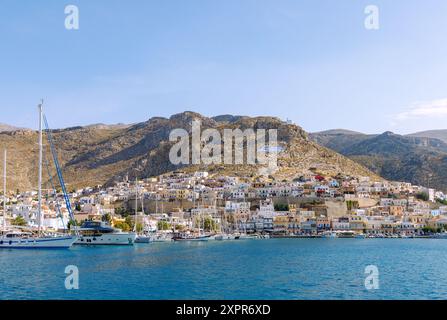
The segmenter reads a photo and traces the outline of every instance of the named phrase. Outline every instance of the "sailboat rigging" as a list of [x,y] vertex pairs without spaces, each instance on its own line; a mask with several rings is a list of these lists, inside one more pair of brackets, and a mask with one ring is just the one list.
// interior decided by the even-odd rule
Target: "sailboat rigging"
[[[4,234],[0,239],[0,248],[31,248],[35,249],[56,248],[70,248],[77,239],[77,236],[54,234],[49,235],[43,234],[43,224],[44,216],[42,210],[42,174],[43,152],[43,101],[38,105],[39,117],[39,155],[38,178],[38,206],[37,210],[38,216],[38,223],[37,236],[33,235],[33,233],[16,230],[6,232],[6,225],[5,223],[6,217],[6,152],[5,151],[4,168],[4,222]],[[60,167],[58,171],[61,176]]]

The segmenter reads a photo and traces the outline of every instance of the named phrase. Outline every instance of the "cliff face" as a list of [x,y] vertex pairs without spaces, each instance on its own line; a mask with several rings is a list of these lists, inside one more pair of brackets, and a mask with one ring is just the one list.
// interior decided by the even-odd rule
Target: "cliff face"
[[[274,117],[245,117],[228,115],[209,118],[193,112],[184,112],[167,118],[155,117],[143,122],[129,126],[121,125],[114,126],[96,125],[63,129],[52,131],[68,190],[83,186],[95,186],[99,184],[109,184],[121,179],[127,174],[131,178],[136,176],[141,178],[153,176],[181,168],[188,170],[206,169],[212,173],[256,177],[259,173],[259,165],[198,165],[194,166],[174,165],[169,161],[169,152],[173,144],[169,139],[169,134],[173,129],[182,128],[191,133],[191,124],[194,119],[201,120],[201,129],[215,128],[222,132],[223,129],[278,129],[278,143],[281,148],[278,158],[279,170],[271,175],[280,180],[291,180],[305,174],[318,172],[322,174],[334,176],[340,174],[354,176],[372,176],[378,179],[373,173],[353,161],[310,140],[306,132],[298,126],[286,123]],[[26,190],[35,188],[37,179],[37,131],[14,131],[0,133],[0,144],[8,149],[8,189]],[[45,154],[50,164],[50,174],[54,176],[55,172],[47,144],[45,147]]]

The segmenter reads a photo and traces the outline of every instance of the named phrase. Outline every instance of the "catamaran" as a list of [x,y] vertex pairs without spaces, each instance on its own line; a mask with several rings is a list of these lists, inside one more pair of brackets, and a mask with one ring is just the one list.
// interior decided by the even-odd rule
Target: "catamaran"
[[6,206],[6,150],[4,156],[4,184],[3,201],[4,205],[3,220],[3,233],[0,239],[0,248],[17,249],[24,248],[34,249],[41,248],[70,248],[77,239],[77,236],[56,234],[43,234],[42,229],[42,225],[44,217],[42,213],[42,170],[43,148],[43,131],[42,127],[43,113],[43,106],[41,102],[38,107],[39,111],[39,157],[38,180],[38,228],[37,235],[31,232],[18,231],[11,228],[13,230],[6,230],[6,217],[7,213]]

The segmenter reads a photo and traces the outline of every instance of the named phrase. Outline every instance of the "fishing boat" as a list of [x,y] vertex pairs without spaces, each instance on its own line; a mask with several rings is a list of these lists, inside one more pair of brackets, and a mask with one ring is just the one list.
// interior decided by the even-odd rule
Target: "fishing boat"
[[354,238],[356,237],[356,233],[354,231],[348,230],[344,230],[346,231],[337,231],[337,235],[336,233],[337,238]]
[[44,217],[42,213],[42,171],[43,149],[43,129],[42,125],[43,117],[43,103],[38,105],[39,113],[39,156],[38,179],[38,226],[37,235],[31,232],[26,232],[14,230],[7,231],[6,228],[6,171],[6,158],[7,154],[6,149],[4,155],[4,185],[3,200],[4,204],[3,221],[3,232],[0,238],[0,248],[17,249],[60,248],[70,248],[77,239],[77,236],[58,234],[45,235],[42,231],[42,226]]
[[124,232],[120,229],[114,228],[110,226],[105,222],[99,221],[85,221],[80,228],[76,228],[79,234],[79,239],[73,244],[78,245],[133,245],[135,241],[136,237],[136,233],[132,232]]
[[173,238],[174,241],[208,241],[213,240],[213,237],[210,235],[201,234],[197,235],[188,233],[180,233],[176,235]]
[[212,240],[212,237],[208,235],[203,235],[201,236],[197,236],[179,237],[173,237],[174,241],[208,241]]

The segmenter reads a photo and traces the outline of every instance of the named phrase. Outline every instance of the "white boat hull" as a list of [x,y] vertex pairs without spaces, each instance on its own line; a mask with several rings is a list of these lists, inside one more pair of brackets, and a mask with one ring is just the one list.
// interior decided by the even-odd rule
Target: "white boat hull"
[[195,242],[200,241],[207,241],[214,240],[214,238],[210,236],[198,236],[200,237],[183,238],[176,238],[173,240],[178,241],[191,241]]
[[152,242],[161,243],[173,242],[175,240],[170,236],[154,236],[150,238],[151,243]]
[[77,245],[133,245],[137,236],[135,233],[113,233],[107,234],[108,233],[96,236],[80,236],[78,240],[73,244]]
[[0,248],[17,249],[33,249],[56,248],[70,248],[74,244],[77,239],[77,236],[67,236],[65,237],[47,237],[25,238],[27,239],[19,238],[10,238],[12,239],[4,238],[0,238]]
[[336,232],[326,232],[328,233],[324,233],[322,236],[322,238],[326,238],[330,239],[337,238],[337,236]]
[[240,239],[240,236],[233,235],[229,234],[220,234],[213,237],[215,238],[213,239],[221,241],[228,240],[236,240]]
[[144,236],[137,236],[135,240],[135,243],[148,243],[152,242],[152,239],[150,237]]
[[239,236],[239,239],[242,240],[248,240],[259,239],[261,238],[257,235],[251,235],[243,234]]

